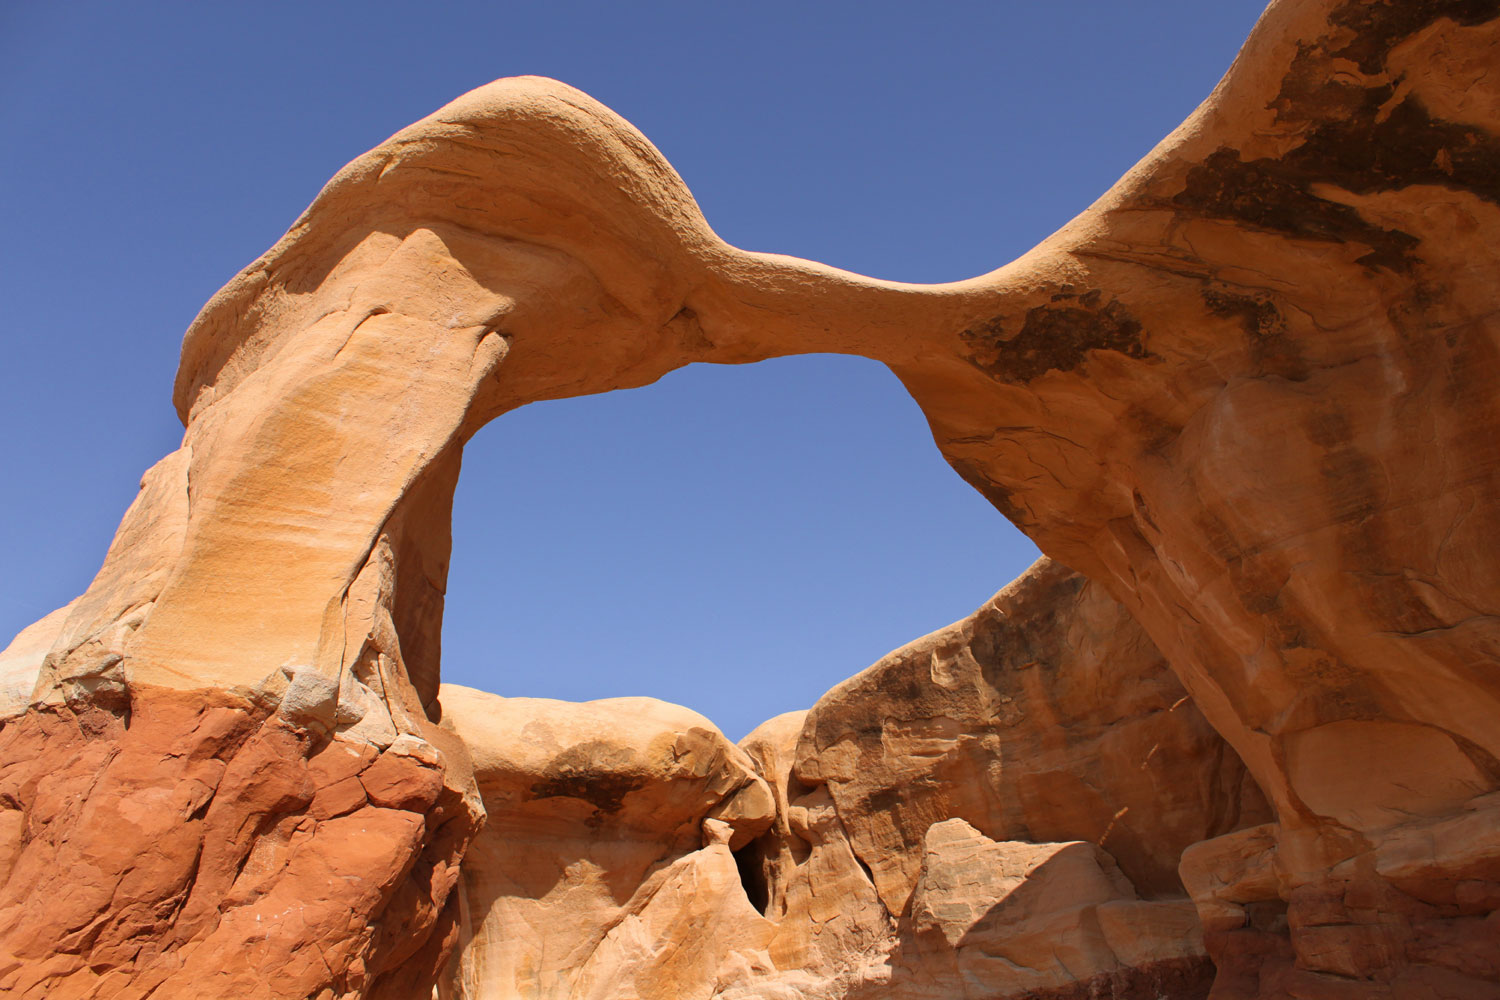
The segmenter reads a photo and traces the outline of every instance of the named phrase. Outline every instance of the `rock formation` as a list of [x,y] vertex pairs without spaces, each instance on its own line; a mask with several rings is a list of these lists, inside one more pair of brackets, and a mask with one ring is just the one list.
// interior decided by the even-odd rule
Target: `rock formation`
[[1201,717],[1143,630],[1098,586],[1045,558],[971,617],[902,648],[827,694],[812,710],[771,719],[734,748],[701,716],[645,698],[576,704],[489,695],[445,684],[440,692],[442,723],[469,747],[488,819],[463,861],[461,950],[440,991],[451,1000],[552,996],[606,997],[997,998],[1151,988],[1174,999],[1201,996],[1212,976],[1194,905],[1175,872],[1184,848],[1268,821],[1269,808],[1240,762]]
[[971,616],[902,648],[825,695],[809,713],[772,720],[742,742],[777,791],[778,821],[752,846],[768,915],[780,923],[771,953],[780,968],[827,971],[829,996],[1027,997],[1048,991],[1088,997],[1090,989],[1147,990],[1175,997],[1200,996],[1213,972],[1199,937],[1197,916],[1175,869],[1185,847],[1268,820],[1270,810],[1238,759],[1206,723],[1141,628],[1099,587],[1045,558]]
[[[1173,927],[1169,852],[1177,849],[1217,974],[1214,997],[1490,997],[1500,986],[1500,569],[1488,527],[1500,513],[1500,314],[1494,309],[1500,227],[1500,4],[1493,0],[1276,0],[1205,104],[1096,203],[1026,256],[982,277],[946,285],[908,286],[731,247],[716,238],[674,171],[630,125],[575,90],[541,79],[499,80],[404,130],[341,170],[283,239],[212,298],[186,335],[174,397],[186,427],[182,447],[148,470],[97,576],[82,597],[25,631],[1,656],[0,989],[19,997],[190,995],[286,997],[425,996],[465,932],[459,877],[484,799],[462,740],[439,725],[439,637],[451,501],[463,444],[487,419],[526,403],[644,384],[679,366],[832,350],[886,362],[921,406],[948,462],[1053,558],[1084,575],[1142,629],[1226,750],[1182,718],[1162,749],[1201,755],[1159,817],[1141,817],[1142,782],[1095,755],[1138,751],[1143,727],[1162,725],[1164,677],[1128,694],[1119,717],[1008,676],[985,676],[952,728],[880,698],[828,701],[866,712],[882,735],[843,737],[835,709],[813,711],[792,751],[785,722],[754,746],[781,812],[702,822],[696,851],[662,830],[661,867],[612,903],[628,913],[581,988],[659,989],[653,949],[678,903],[735,927],[682,960],[729,991],[788,962],[852,970],[878,940],[895,940],[889,988],[914,994],[955,974],[975,996],[1026,925],[1077,926],[1081,969],[1189,960],[1186,952],[1119,938],[1130,889]],[[761,867],[784,915],[776,928],[735,917],[725,851],[761,819],[770,822]],[[745,777],[734,753],[704,749],[706,785],[640,765],[655,794],[713,797]],[[1006,764],[1005,702],[1012,694],[1060,716],[1060,738],[1021,732],[1026,762]],[[1056,869],[1074,915],[1018,897]],[[911,802],[882,813],[879,782],[916,774]],[[1268,822],[1234,830],[1255,813],[1237,758],[1269,801]],[[881,852],[866,889],[846,863]],[[994,869],[980,884],[954,874],[979,863]],[[784,932],[793,913],[825,933]],[[550,764],[520,754],[513,774]],[[701,798],[671,819],[698,822]],[[1118,801],[1118,825],[1096,823]]]
[[697,713],[646,698],[624,698],[579,704],[524,698],[508,699],[446,684],[440,691],[444,722],[472,748],[475,774],[489,819],[463,862],[462,946],[443,993],[465,999],[531,996],[711,997],[729,969],[749,971],[764,952],[774,927],[754,910],[746,896],[731,851],[766,830],[776,810],[770,791],[749,758]]

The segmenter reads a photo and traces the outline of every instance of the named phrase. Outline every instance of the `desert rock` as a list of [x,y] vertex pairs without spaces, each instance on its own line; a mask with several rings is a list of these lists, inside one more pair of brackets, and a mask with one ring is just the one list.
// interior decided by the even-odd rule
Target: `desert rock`
[[[446,684],[441,690],[442,723],[468,746],[488,820],[464,858],[459,954],[441,990],[451,1000],[495,1000],[536,996],[790,998],[1087,996],[1100,989],[1153,989],[1172,1000],[1201,998],[1212,975],[1196,908],[1175,872],[1182,850],[1269,818],[1269,809],[1243,767],[1197,712],[1149,638],[1102,589],[1045,558],[971,616],[901,649],[828,693],[813,709],[770,719],[733,748],[701,715],[645,698],[578,703],[500,697]],[[1108,848],[1131,860],[1124,872]]]
[[[0,987],[20,996],[206,991],[254,965],[260,996],[389,995],[426,989],[456,941],[456,867],[479,816],[462,745],[435,727],[449,514],[464,442],[490,418],[526,403],[640,385],[691,362],[737,363],[802,352],[856,353],[887,363],[919,403],[948,462],[1051,556],[1107,591],[1154,642],[1201,714],[1241,760],[1274,809],[1275,902],[1216,895],[1250,863],[1234,846],[1201,854],[1206,919],[1246,903],[1286,907],[1254,935],[1210,933],[1221,997],[1491,997],[1500,979],[1494,935],[1500,849],[1485,831],[1500,780],[1500,572],[1489,528],[1500,514],[1500,336],[1494,304],[1500,233],[1500,9],[1493,3],[1277,0],[1206,102],[1093,205],[1026,256],[978,278],[930,287],[879,281],[790,258],[740,251],[716,237],[674,170],[631,125],[576,90],[535,77],[490,83],[402,131],[340,171],[281,241],[216,294],[186,333],[175,389],[184,443],[149,470],[89,590],[0,655],[13,713],[5,724],[11,871],[0,898]],[[252,917],[345,868],[318,825],[358,828],[379,883],[333,897],[303,932],[254,930]],[[385,758],[404,736],[437,747],[436,763],[396,750],[359,807],[348,783],[315,814],[301,769],[339,742]],[[1119,865],[1138,884],[1165,885],[1159,859],[1120,842]],[[253,761],[281,785],[220,784]],[[58,881],[97,853],[98,880]],[[135,801],[161,802],[164,812],[131,818]],[[883,867],[877,889],[889,900],[896,872]]]
[[443,987],[444,998],[480,1000],[541,996],[596,998],[709,997],[721,982],[771,967],[765,953],[774,928],[748,903],[731,850],[761,834],[772,821],[776,805],[750,760],[706,719],[686,709],[645,698],[620,698],[579,704],[528,698],[503,698],[450,684],[440,689],[443,722],[469,746],[488,820],[463,861],[461,950]]
[[[401,985],[434,977],[452,943],[458,908],[448,904],[463,853],[481,818],[477,797],[468,792],[463,747],[431,729],[448,750],[408,737],[423,752],[411,754],[321,738],[258,703],[235,696],[134,687],[126,700],[46,706],[9,721],[0,733],[0,868],[7,875],[0,898],[0,990],[13,997],[190,995],[254,997],[340,995],[403,996]],[[384,805],[370,800],[359,787],[378,772],[381,787],[422,789]]]
[[808,715],[793,772],[804,786],[827,785],[858,855],[869,866],[888,910],[899,914],[914,888],[932,823],[959,817],[995,841],[1087,840],[1108,850],[1139,892],[1147,898],[1182,895],[1176,868],[1184,847],[1270,817],[1264,800],[1242,764],[1207,724],[1149,637],[1103,589],[1045,557],[973,615],[904,647],[829,692]]
[[756,866],[750,888],[778,926],[771,952],[779,968],[821,974],[821,996],[973,997],[1088,996],[1095,989],[1153,990],[1174,1000],[1202,997],[1212,974],[1194,905],[1176,871],[1184,849],[1269,819],[1269,807],[1236,757],[1206,723],[1141,628],[1099,587],[1045,557],[971,616],[907,645],[830,691],[810,711],[772,719],[741,742],[774,789],[778,820],[745,854]]
[[1211,974],[1190,902],[1141,902],[1107,853],[1088,843],[996,843],[959,818],[932,825],[927,834],[922,867],[903,926],[901,946],[895,956],[896,972],[890,983],[866,995],[985,1000],[998,997],[1087,996],[1111,987],[1146,995],[1184,997],[1200,995]]

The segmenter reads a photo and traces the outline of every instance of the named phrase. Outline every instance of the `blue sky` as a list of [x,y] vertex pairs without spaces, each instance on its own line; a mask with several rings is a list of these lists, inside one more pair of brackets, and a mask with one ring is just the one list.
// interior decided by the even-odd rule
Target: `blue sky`
[[[632,120],[676,165],[721,236],[748,249],[796,254],[884,278],[940,282],[986,272],[1025,251],[1087,205],[1196,106],[1228,66],[1263,6],[1254,0],[1014,3],[279,3],[0,3],[0,302],[0,642],[87,587],[143,471],[181,438],[169,395],[182,332],[210,294],[273,242],[341,164],[464,91],[500,76],[537,72],[579,86]],[[458,495],[444,658],[444,678],[508,694],[576,699],[647,693],[696,708],[736,739],[766,717],[801,707],[892,648],[966,614],[1031,562],[1036,550],[944,465],[914,404],[879,364],[821,355],[739,368],[692,366],[643,389],[531,406],[494,421],[470,446]]]

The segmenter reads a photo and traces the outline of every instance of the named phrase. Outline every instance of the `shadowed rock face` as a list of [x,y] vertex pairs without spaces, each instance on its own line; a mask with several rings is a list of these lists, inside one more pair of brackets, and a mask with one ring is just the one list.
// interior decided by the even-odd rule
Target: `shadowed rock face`
[[992,839],[1003,841],[1089,840],[1107,849],[1143,897],[1181,896],[1177,865],[1184,847],[1271,816],[1242,765],[1198,712],[1159,652],[1129,615],[1097,585],[1045,558],[970,617],[901,648],[826,694],[809,714],[800,734],[793,775],[805,787],[826,785],[860,858],[869,866],[888,910],[900,913],[917,880],[927,833],[933,822],[959,817]]
[[[1202,106],[1091,208],[1026,256],[978,279],[933,287],[881,282],[790,258],[744,253],[717,240],[676,174],[630,125],[575,90],[541,79],[502,80],[464,96],[348,165],[277,245],[213,298],[187,333],[174,397],[187,428],[182,447],[149,470],[96,579],[80,599],[25,631],[0,659],[8,706],[4,835],[12,874],[0,893],[0,987],[22,996],[210,990],[215,966],[266,940],[259,995],[297,997],[420,993],[456,937],[450,867],[475,831],[478,798],[462,747],[434,727],[449,513],[463,443],[488,419],[524,403],[639,385],[692,361],[741,362],[800,352],[852,352],[885,361],[914,395],[949,463],[1050,554],[1110,593],[1159,649],[1198,709],[1241,759],[1274,808],[1275,827],[1192,848],[1183,871],[1203,909],[1222,996],[1491,996],[1500,977],[1492,916],[1500,902],[1493,794],[1500,784],[1500,573],[1489,528],[1500,513],[1500,326],[1494,306],[1500,226],[1500,2],[1281,0],[1270,7],[1233,67]],[[243,922],[317,863],[318,824],[341,821],[296,778],[334,752],[375,763],[339,778],[338,800],[399,814],[361,827],[390,856],[388,889],[339,897],[348,919],[317,924],[317,961],[282,962],[298,934],[261,938]],[[285,792],[238,792],[228,775],[260,738],[291,771]],[[45,871],[108,841],[113,860],[90,863],[74,910]],[[233,713],[230,736],[171,722],[184,701]],[[171,839],[144,817],[103,818],[155,795],[182,819]],[[1120,865],[1164,886],[1161,859],[1122,850]],[[180,726],[187,757],[150,756]],[[56,927],[22,915],[67,912]]]

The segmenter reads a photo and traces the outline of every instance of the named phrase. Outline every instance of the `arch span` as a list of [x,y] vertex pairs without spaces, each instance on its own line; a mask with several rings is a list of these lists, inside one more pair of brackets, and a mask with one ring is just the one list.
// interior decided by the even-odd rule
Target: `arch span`
[[[1486,531],[1500,513],[1500,464],[1492,447],[1500,400],[1493,284],[1500,238],[1500,129],[1488,66],[1496,47],[1494,6],[1275,2],[1224,80],[1199,110],[1093,206],[1026,256],[984,277],[933,287],[876,281],[800,260],[741,252],[716,238],[677,175],[630,125],[574,89],[543,79],[504,80],[472,92],[395,136],[339,173],[283,240],[217,294],[186,335],[175,395],[186,429],[182,448],[152,469],[90,591],[26,641],[50,651],[32,699],[40,706],[129,686],[250,693],[281,672],[282,703],[329,727],[423,733],[439,678],[435,647],[448,546],[447,515],[464,441],[489,418],[525,403],[643,384],[690,361],[739,362],[810,351],[860,354],[887,363],[921,405],[947,461],[1050,554],[1103,584],[1149,631],[1208,718],[1243,757],[1279,812],[1278,891],[1300,915],[1293,938],[1305,970],[1395,976],[1404,951],[1354,945],[1365,923],[1351,886],[1400,884],[1404,861],[1378,853],[1408,824],[1438,822],[1500,786],[1500,683],[1493,668],[1500,575]],[[1373,755],[1394,778],[1374,780],[1330,763]],[[1416,792],[1404,776],[1415,759],[1429,782]]]

